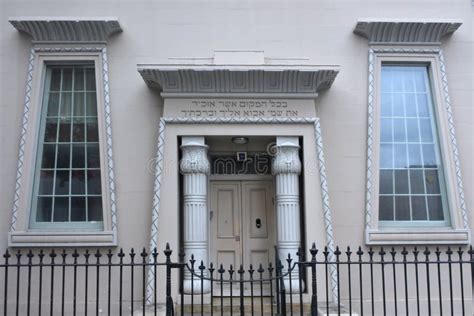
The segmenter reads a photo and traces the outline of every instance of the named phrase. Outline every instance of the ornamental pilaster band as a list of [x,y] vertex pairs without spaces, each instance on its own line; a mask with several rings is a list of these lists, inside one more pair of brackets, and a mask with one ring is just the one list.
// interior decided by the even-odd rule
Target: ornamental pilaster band
[[[277,237],[278,252],[283,265],[287,264],[286,260],[289,256],[293,259],[293,263],[298,260],[298,250],[300,246],[300,212],[299,189],[299,176],[301,172],[301,162],[299,156],[299,141],[297,137],[277,137],[276,152],[272,165],[272,173],[275,177],[276,191]],[[285,287],[295,293],[299,292],[299,275],[297,267],[292,272],[290,283],[290,275],[285,278]]]
[[[210,164],[207,155],[208,148],[205,144],[204,137],[183,137],[181,149],[183,154],[180,164],[180,170],[183,175],[184,232],[183,240],[184,252],[186,255],[185,262],[189,263],[193,254],[195,262],[194,267],[197,272],[202,260],[204,266],[208,266],[208,231],[207,208],[207,179],[210,169]],[[184,281],[184,292],[197,294],[201,292],[201,281],[197,277],[191,282],[191,273],[185,268]],[[208,292],[210,288],[209,281],[203,281],[204,283],[202,288],[204,293]]]

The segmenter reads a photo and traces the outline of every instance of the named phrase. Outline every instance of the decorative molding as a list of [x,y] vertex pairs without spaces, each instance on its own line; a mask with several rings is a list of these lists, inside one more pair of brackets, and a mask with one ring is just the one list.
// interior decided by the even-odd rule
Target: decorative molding
[[78,17],[11,17],[8,21],[19,31],[30,36],[34,42],[68,42],[72,43],[83,42],[106,42],[108,38],[114,34],[122,32],[118,19],[114,17],[88,18]]
[[304,95],[314,99],[320,91],[327,89],[331,86],[339,71],[338,67],[320,67],[303,65],[299,66],[291,65],[257,65],[253,66],[245,65],[209,65],[167,64],[165,65],[138,65],[138,70],[144,80],[150,88],[158,89],[163,97],[212,96],[217,97],[221,94],[232,94],[240,97],[250,94],[256,95],[263,94],[267,97],[284,94],[288,98]]
[[[150,242],[150,250],[157,249],[159,216],[161,203],[161,193],[164,153],[165,132],[167,124],[310,124],[314,127],[316,139],[316,145],[320,173],[321,197],[323,202],[323,209],[325,221],[327,244],[331,252],[334,248],[334,243],[329,200],[329,195],[322,142],[321,127],[320,128],[319,118],[245,118],[238,117],[232,118],[223,117],[203,118],[165,118],[161,117],[158,134],[158,143],[156,157],[154,189]],[[153,269],[148,269],[146,289],[146,298],[147,304],[152,304],[155,290],[153,281],[155,276]],[[332,296],[336,302],[338,289],[337,282],[337,271],[335,267],[331,267]],[[334,257],[328,259],[334,262]]]
[[456,20],[417,20],[395,19],[360,19],[357,23],[354,29],[354,33],[366,38],[372,43],[440,43],[443,37],[453,33],[462,25],[462,21]]
[[375,54],[391,53],[406,54],[426,54],[435,55],[439,61],[442,84],[442,88],[444,103],[448,117],[449,138],[452,146],[452,153],[455,164],[456,180],[457,189],[459,193],[458,197],[461,208],[462,224],[464,229],[469,229],[469,225],[464,193],[460,163],[455,132],[455,127],[449,95],[447,78],[443,54],[440,48],[425,49],[413,48],[374,48],[370,47],[368,57],[369,70],[368,77],[368,123],[367,146],[367,161],[366,206],[366,236],[373,235],[368,233],[376,228],[371,225],[374,210],[372,204],[373,197],[372,192],[374,191],[372,180],[375,170],[373,170],[374,123],[375,117],[374,111],[375,105]]
[[[315,122],[315,130],[316,148],[318,157],[320,181],[321,193],[325,225],[327,245],[329,252],[328,259],[331,263],[336,261],[334,239],[334,235],[332,225],[332,215],[330,203],[328,182],[326,172],[326,167],[324,155],[324,150],[322,132],[319,117]],[[330,265],[329,269],[331,281],[331,288],[333,301],[336,302],[339,300],[338,281],[338,273],[335,265]]]
[[23,168],[25,153],[25,148],[26,144],[29,120],[30,109],[31,103],[32,85],[34,68],[35,58],[35,50],[31,48],[28,63],[28,70],[27,77],[26,90],[24,102],[24,106],[21,129],[18,159],[17,169],[15,183],[15,187],[11,220],[10,229],[11,233],[15,231],[18,217],[19,200],[21,195],[21,184]]
[[22,173],[25,155],[25,149],[28,127],[31,102],[32,85],[34,70],[34,64],[37,53],[72,53],[77,52],[96,53],[100,53],[102,65],[102,71],[104,103],[104,120],[106,144],[106,162],[107,168],[106,172],[108,181],[109,193],[109,202],[111,221],[111,227],[114,238],[114,244],[117,231],[117,215],[113,151],[112,139],[111,110],[109,88],[108,70],[107,51],[105,47],[33,47],[30,54],[29,61],[26,90],[22,123],[16,178],[10,230],[11,232],[15,232],[17,228],[17,221],[19,209],[18,202],[21,194],[29,194],[25,192],[21,192],[22,186]]

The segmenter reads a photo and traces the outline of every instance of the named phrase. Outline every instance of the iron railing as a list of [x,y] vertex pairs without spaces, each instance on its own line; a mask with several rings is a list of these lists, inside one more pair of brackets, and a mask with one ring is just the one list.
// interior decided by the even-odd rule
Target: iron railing
[[[191,258],[190,262],[184,262],[184,254],[174,256],[168,246],[165,250],[163,261],[156,250],[136,252],[89,250],[58,251],[28,250],[6,251],[0,264],[0,304],[4,315],[228,315],[318,315],[322,314],[393,315],[472,315],[472,275],[474,252],[472,248],[455,248],[391,249],[387,252],[384,248],[363,250],[362,246],[353,251],[348,247],[342,251],[338,247],[333,251],[335,261],[331,262],[331,251],[326,248],[320,250],[314,246],[306,253],[300,251],[297,258],[287,258],[280,260],[276,249],[274,263],[236,267],[211,264],[207,267]],[[147,271],[152,268],[154,277],[151,283],[155,289],[152,297],[147,296]],[[186,273],[191,277],[191,292],[183,291]],[[331,265],[338,272],[332,280]],[[204,288],[205,281],[211,287],[207,294]]]

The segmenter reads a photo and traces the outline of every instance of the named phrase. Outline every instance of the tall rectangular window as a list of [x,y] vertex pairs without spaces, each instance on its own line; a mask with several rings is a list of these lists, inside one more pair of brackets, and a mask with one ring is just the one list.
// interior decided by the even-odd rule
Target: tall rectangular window
[[436,119],[434,112],[428,71],[428,67],[423,65],[408,65],[382,64],[381,77],[380,123],[379,188],[379,219],[382,224],[392,224],[400,222],[411,225],[428,224],[449,225],[449,217],[446,188],[438,138]]
[[82,228],[103,229],[102,191],[100,161],[99,135],[95,71],[94,63],[83,63],[64,65],[47,65],[38,146],[30,224],[34,228]]

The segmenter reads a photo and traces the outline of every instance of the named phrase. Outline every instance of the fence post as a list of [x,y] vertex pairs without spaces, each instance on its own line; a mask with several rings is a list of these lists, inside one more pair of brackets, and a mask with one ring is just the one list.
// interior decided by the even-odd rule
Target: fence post
[[171,295],[171,268],[172,264],[170,256],[171,258],[172,251],[169,246],[169,243],[167,243],[166,246],[164,253],[166,257],[166,315],[169,316],[173,316],[174,312],[173,303]]
[[281,305],[281,314],[279,315],[286,316],[286,292],[283,278],[282,267],[283,267],[280,259],[278,262],[279,278],[278,282],[280,283],[280,287],[281,291],[280,290],[281,299],[280,297]]
[[317,289],[316,268],[316,257],[318,250],[316,249],[315,242],[314,244],[313,242],[311,250],[310,248],[311,260],[311,265],[312,283],[312,287],[311,308],[311,315],[313,316],[317,316],[318,313],[317,308]]
[[[240,268],[237,272],[239,273],[240,277],[239,276],[240,284],[240,315],[243,316],[244,316],[244,284],[243,279],[244,281],[244,275],[245,271],[242,264],[241,263]],[[232,310],[232,307],[231,308]]]

